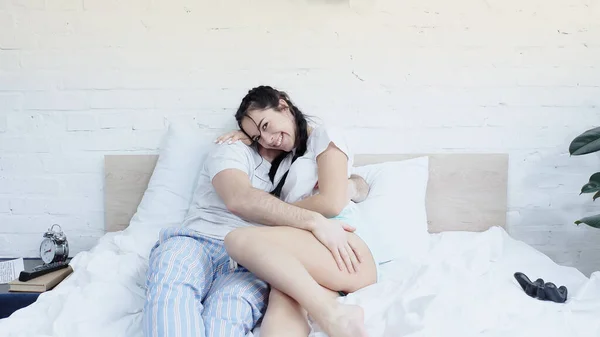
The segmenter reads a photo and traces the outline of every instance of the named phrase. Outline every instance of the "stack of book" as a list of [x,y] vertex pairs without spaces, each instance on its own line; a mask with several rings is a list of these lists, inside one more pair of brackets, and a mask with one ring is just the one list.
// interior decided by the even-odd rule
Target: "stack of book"
[[73,272],[72,266],[68,266],[68,267],[57,270],[51,272],[29,280],[24,282],[17,279],[9,282],[9,292],[34,292],[41,293],[50,290],[62,281]]

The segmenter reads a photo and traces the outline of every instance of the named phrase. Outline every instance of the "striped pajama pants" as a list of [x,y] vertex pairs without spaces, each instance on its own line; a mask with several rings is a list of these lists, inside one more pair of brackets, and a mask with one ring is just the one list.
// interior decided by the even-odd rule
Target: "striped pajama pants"
[[245,268],[232,264],[226,252],[223,241],[202,236],[192,230],[185,228],[169,228],[161,231],[158,242],[151,251],[146,283],[147,289],[143,317],[144,337],[242,337],[252,330],[262,317],[266,309],[269,290],[268,284],[257,278]]

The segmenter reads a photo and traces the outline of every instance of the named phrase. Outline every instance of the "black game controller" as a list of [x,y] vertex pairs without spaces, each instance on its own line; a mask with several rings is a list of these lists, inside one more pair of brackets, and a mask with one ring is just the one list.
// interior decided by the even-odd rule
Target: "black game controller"
[[543,279],[539,278],[535,282],[531,282],[529,278],[525,274],[518,272],[513,275],[527,295],[533,298],[536,298],[542,300],[552,301],[558,303],[564,303],[567,299],[567,289],[564,285],[557,288],[556,285],[551,282],[545,283]]

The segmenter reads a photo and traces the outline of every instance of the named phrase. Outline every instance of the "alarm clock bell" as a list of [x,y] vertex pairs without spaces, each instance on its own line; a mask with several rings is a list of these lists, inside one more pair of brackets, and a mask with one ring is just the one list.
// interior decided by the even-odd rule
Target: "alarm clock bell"
[[[39,253],[40,253],[40,257],[45,264],[48,264],[58,262],[65,262],[68,258],[69,252],[69,248],[67,239],[61,228],[59,224],[54,224],[43,236],[44,238],[41,243]],[[53,230],[56,225],[59,229],[58,232]]]

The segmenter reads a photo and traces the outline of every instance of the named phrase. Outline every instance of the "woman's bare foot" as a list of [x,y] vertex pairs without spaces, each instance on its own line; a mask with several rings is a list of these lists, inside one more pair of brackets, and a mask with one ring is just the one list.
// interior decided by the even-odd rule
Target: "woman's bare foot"
[[323,330],[327,333],[329,337],[368,337],[364,323],[364,312],[361,306],[341,304],[336,302],[328,314],[325,315],[318,320],[315,318]]

